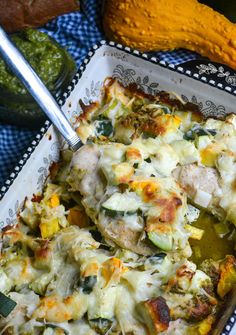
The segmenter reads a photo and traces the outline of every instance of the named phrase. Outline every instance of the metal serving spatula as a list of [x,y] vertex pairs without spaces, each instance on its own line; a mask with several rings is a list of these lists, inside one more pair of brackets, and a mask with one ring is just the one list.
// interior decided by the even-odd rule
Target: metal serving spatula
[[36,102],[56,127],[61,134],[65,139],[73,151],[78,150],[83,144],[82,142],[64,114],[55,100],[44,84],[26,60],[22,54],[18,49],[11,41],[0,25],[0,55],[5,61],[9,67],[16,76],[23,84],[27,90],[32,96]]

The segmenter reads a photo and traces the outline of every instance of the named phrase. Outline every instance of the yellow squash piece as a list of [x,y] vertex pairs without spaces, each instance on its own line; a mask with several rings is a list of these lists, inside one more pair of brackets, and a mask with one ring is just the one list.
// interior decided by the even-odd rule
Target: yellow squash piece
[[127,163],[128,162],[122,162],[124,163],[117,164],[113,164],[112,166],[112,170],[114,174],[114,180],[116,184],[127,183],[129,182],[134,173],[134,168]]
[[215,167],[215,163],[218,156],[222,151],[223,147],[219,145],[213,144],[209,144],[208,146],[200,151],[201,163],[206,166],[209,167]]
[[208,316],[208,317],[196,325],[195,325],[189,329],[189,331],[188,335],[208,335],[212,328],[212,326],[215,321],[215,317],[211,315]]
[[235,257],[231,255],[227,255],[225,259],[220,265],[220,279],[217,288],[217,292],[220,297],[223,298],[236,286],[236,261]]
[[178,48],[185,48],[199,53],[210,58],[211,60],[226,64],[236,69],[236,25],[232,23],[222,15],[205,5],[201,4],[196,0],[157,0],[106,0],[103,21],[103,26],[107,37],[112,40],[142,51],[172,50]]
[[205,335],[209,334],[210,330],[211,332],[212,326],[214,322],[215,321],[214,316],[210,315],[199,324],[199,328],[198,331],[200,335]]
[[60,230],[59,223],[57,218],[55,218],[50,220],[46,219],[42,219],[41,222],[39,226],[42,238],[50,238],[56,233]]
[[65,322],[71,320],[78,320],[83,316],[86,311],[87,307],[87,296],[82,294],[78,292],[74,292],[73,294],[63,298],[61,296],[54,294],[41,298],[40,303],[38,307],[33,314],[33,318],[38,319],[42,319],[49,322]]
[[110,282],[114,283],[118,283],[120,280],[121,275],[128,270],[123,264],[123,262],[119,259],[115,257],[109,259],[102,264],[102,268],[101,273],[105,281],[105,286],[107,286]]
[[50,199],[50,204],[52,208],[54,208],[60,205],[60,203],[59,196],[57,194],[53,194],[51,198]]
[[162,297],[159,297],[145,301],[140,302],[137,306],[137,310],[144,322],[148,329],[148,333],[151,335],[155,335],[165,331],[168,329],[170,320],[170,311],[168,306],[164,298]]
[[185,227],[190,234],[190,238],[197,240],[201,240],[202,237],[204,233],[204,230],[198,228],[190,225],[188,223]]
[[89,219],[83,208],[79,207],[80,206],[75,206],[69,210],[69,213],[67,219],[70,225],[75,225],[81,228],[84,228],[89,226]]

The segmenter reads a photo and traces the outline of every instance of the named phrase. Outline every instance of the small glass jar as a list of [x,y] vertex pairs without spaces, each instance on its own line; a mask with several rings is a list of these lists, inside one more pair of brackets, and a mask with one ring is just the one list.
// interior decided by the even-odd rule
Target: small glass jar
[[[13,81],[16,86],[11,87],[4,83],[3,75],[6,75],[5,71],[2,75],[2,81],[0,77],[0,121],[6,123],[25,127],[33,129],[39,128],[43,124],[46,119],[45,115],[35,102],[28,92],[22,87],[22,90],[14,78]],[[54,97],[64,91],[71,81],[76,71],[76,66],[74,61],[70,55],[54,40],[43,33],[31,29],[26,31],[26,33],[40,34],[41,38],[45,36],[45,40],[48,44],[52,42],[53,48],[58,53],[60,60],[60,66],[54,64],[55,66],[55,72],[53,68],[53,62],[46,58],[44,63],[41,58],[41,66],[40,68],[42,80],[48,88]],[[42,58],[42,49],[37,52],[36,48],[33,55],[34,50],[30,52],[36,61],[38,56],[40,61],[40,54]],[[20,38],[25,32],[13,35]],[[26,58],[30,63],[30,60],[25,53]],[[54,78],[54,80],[50,82],[50,78]],[[51,68],[47,67],[49,62]],[[41,43],[45,42],[42,39]],[[9,72],[10,76],[13,75]],[[30,64],[34,67],[32,63]],[[45,67],[43,67],[45,62]],[[36,68],[36,72],[38,72]],[[26,49],[27,51],[27,44]],[[1,77],[1,70],[0,75]]]

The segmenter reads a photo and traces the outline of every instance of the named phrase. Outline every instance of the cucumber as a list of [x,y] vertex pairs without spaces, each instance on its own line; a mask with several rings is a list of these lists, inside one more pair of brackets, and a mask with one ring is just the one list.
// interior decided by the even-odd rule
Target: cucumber
[[132,193],[126,194],[128,193],[114,193],[113,195],[102,204],[102,207],[105,211],[106,215],[114,217],[115,216],[119,215],[123,216],[128,215],[132,215],[136,213],[140,207],[140,201],[136,194]]
[[173,238],[171,233],[169,234],[164,233],[160,234],[159,234],[155,232],[148,232],[148,237],[152,243],[158,247],[159,248],[165,251],[171,251],[173,246]]

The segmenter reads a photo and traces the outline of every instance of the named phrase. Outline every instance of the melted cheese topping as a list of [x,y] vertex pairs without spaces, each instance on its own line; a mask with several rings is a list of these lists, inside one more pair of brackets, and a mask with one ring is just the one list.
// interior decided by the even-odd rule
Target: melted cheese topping
[[[107,80],[104,85],[104,96],[101,104],[95,103],[85,109],[81,116],[77,131],[84,143],[89,139],[93,143],[87,144],[70,159],[65,159],[53,183],[48,183],[42,195],[27,200],[19,218],[18,226],[2,233],[3,246],[1,255],[0,290],[17,302],[17,308],[4,320],[0,319],[0,330],[6,329],[13,334],[60,334],[83,335],[131,333],[137,335],[157,334],[208,334],[214,322],[214,310],[218,308],[217,294],[210,276],[188,260],[192,252],[188,239],[196,234],[201,239],[202,232],[191,226],[199,215],[199,210],[187,203],[187,198],[216,215],[236,225],[236,116],[228,116],[225,121],[210,119],[202,122],[198,114],[191,113],[182,100],[162,92],[156,97],[148,96],[137,90],[126,89],[115,80]],[[216,272],[220,270],[219,263],[215,262]],[[235,259],[231,255],[232,265]],[[221,275],[221,287],[224,283]]]

